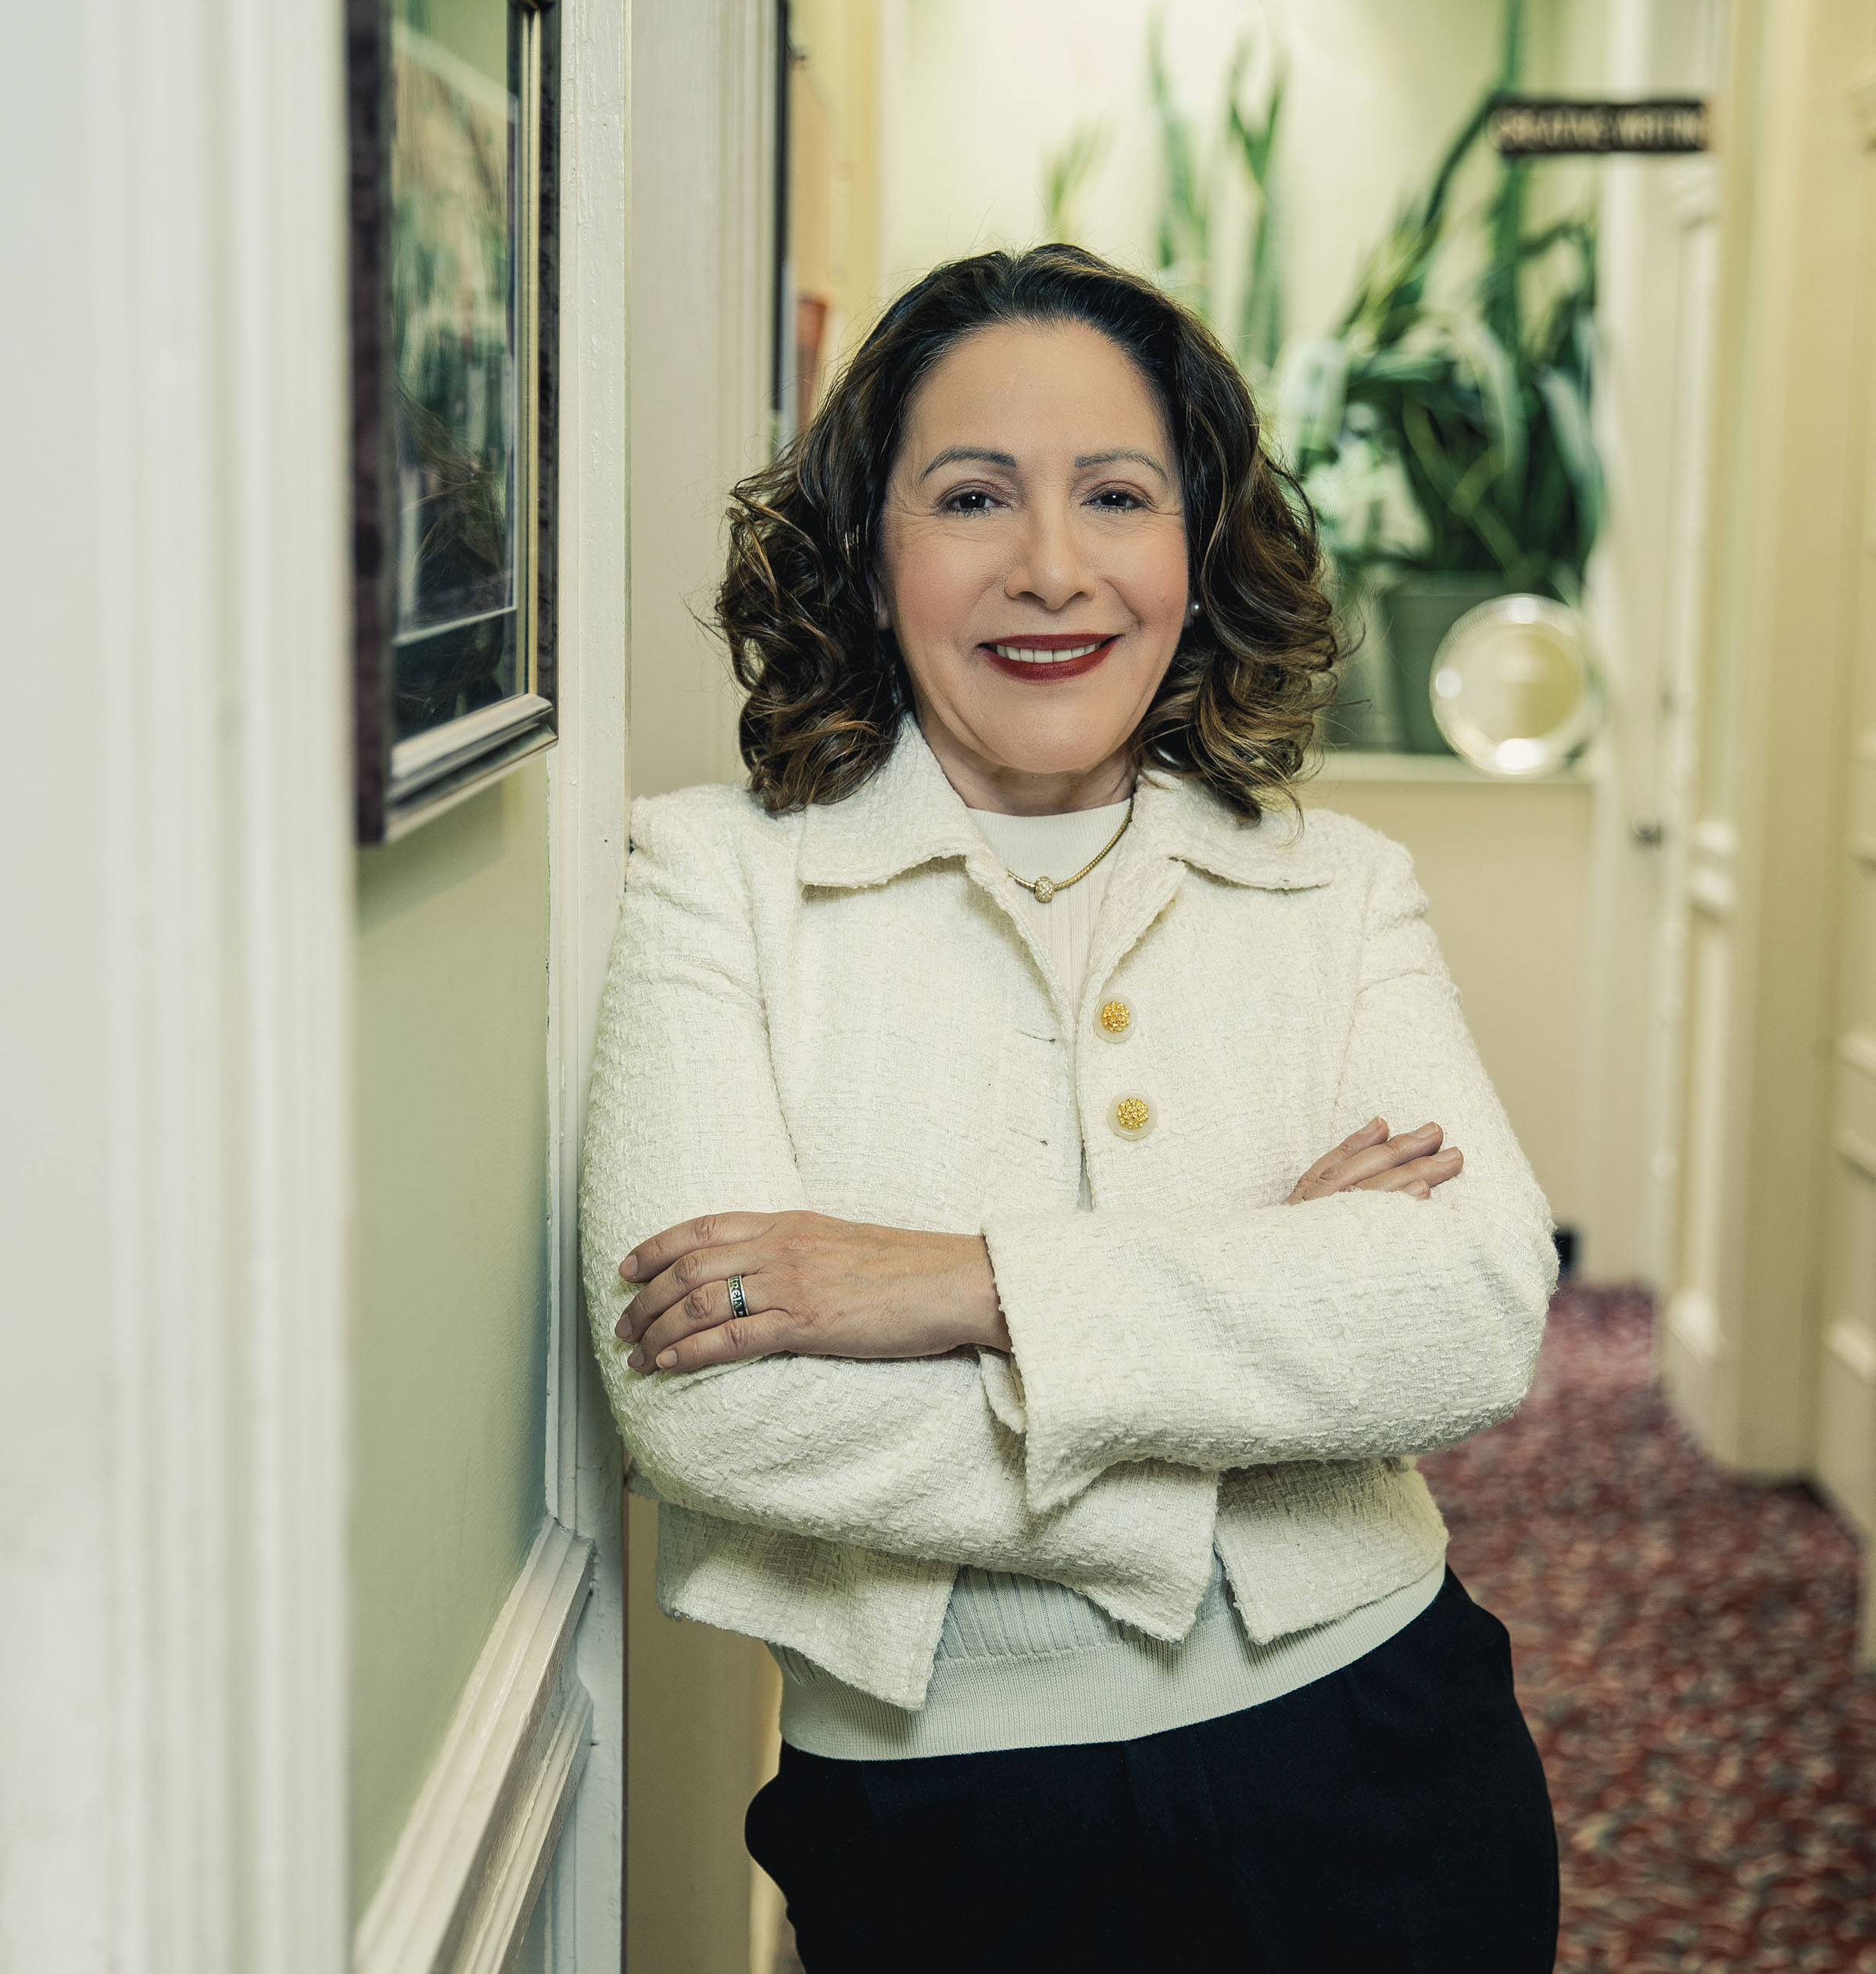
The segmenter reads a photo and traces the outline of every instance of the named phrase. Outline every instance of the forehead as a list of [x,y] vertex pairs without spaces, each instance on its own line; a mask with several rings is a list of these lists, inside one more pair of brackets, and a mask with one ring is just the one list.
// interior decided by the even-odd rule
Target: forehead
[[1105,335],[1082,321],[998,324],[973,331],[948,350],[922,382],[907,409],[908,453],[929,453],[951,444],[971,443],[1011,452],[1062,450],[1079,454],[1126,446],[1152,450],[1171,467],[1165,417],[1155,389],[1131,357]]

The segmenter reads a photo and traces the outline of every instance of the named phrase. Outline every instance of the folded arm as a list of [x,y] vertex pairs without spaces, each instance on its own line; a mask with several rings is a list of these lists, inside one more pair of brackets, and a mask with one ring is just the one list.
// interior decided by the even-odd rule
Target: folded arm
[[[1550,1216],[1468,1036],[1405,853],[1390,845],[1380,859],[1369,902],[1358,1006],[1339,1080],[1337,1129],[1376,1112],[1433,1115],[1465,1152],[1464,1170],[1424,1201],[1401,1191],[1348,1191],[1292,1206],[1179,1215],[1017,1213],[993,1220],[986,1231],[1022,1388],[1028,1500],[1037,1508],[1062,1503],[1118,1462],[1154,1458],[1216,1468],[1419,1453],[1468,1436],[1512,1410],[1527,1389],[1556,1270]],[[1090,1331],[1125,1340],[1110,1351],[1087,1349]]]
[[721,1517],[903,1556],[1017,1571],[1070,1584],[1128,1621],[1165,1636],[1183,1632],[1208,1571],[1215,1475],[1148,1463],[1114,1474],[1072,1503],[1038,1516],[1025,1498],[1021,1443],[990,1413],[974,1361],[959,1356],[872,1362],[778,1355],[677,1378],[633,1371],[614,1329],[631,1290],[617,1272],[621,1259],[649,1236],[686,1218],[736,1211],[771,1216],[810,1209],[775,1092],[746,904],[726,853],[667,815],[644,832],[629,862],[625,907],[603,1005],[589,1104],[582,1198],[583,1266],[596,1349],[621,1432],[635,1461],[663,1498]]

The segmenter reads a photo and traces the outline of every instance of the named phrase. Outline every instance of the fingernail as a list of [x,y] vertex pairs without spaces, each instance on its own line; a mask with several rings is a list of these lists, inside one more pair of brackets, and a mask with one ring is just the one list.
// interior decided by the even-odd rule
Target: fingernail
[[622,1278],[635,1281],[638,1257],[635,1249],[625,1258],[620,1265],[619,1272]]
[[627,1359],[628,1366],[635,1370],[642,1370],[644,1367],[643,1352],[635,1345]]
[[667,1349],[660,1354],[657,1362],[661,1369],[669,1369],[677,1363],[675,1348]]

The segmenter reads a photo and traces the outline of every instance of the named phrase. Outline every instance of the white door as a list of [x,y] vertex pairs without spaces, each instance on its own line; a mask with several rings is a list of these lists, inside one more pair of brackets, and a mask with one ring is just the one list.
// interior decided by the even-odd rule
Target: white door
[[[1858,534],[1851,664],[1846,717],[1835,736],[1846,794],[1837,876],[1838,974],[1826,1169],[1826,1214],[1816,1406],[1816,1471],[1828,1492],[1866,1536],[1876,1529],[1876,544],[1866,525]],[[1866,262],[1876,234],[1876,69],[1860,78],[1852,92],[1865,145],[1856,163]],[[1876,385],[1876,286],[1866,279],[1857,325],[1864,399]],[[1872,512],[1871,475],[1876,474],[1875,427],[1865,411],[1864,514]]]

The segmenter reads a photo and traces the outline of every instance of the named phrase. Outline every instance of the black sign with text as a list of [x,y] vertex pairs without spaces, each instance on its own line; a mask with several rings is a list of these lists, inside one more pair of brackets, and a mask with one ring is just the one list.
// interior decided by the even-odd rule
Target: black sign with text
[[1705,152],[1710,143],[1710,105],[1702,99],[1673,99],[1619,102],[1557,99],[1519,98],[1505,99],[1491,113],[1491,139],[1502,157],[1627,154],[1660,155]]

